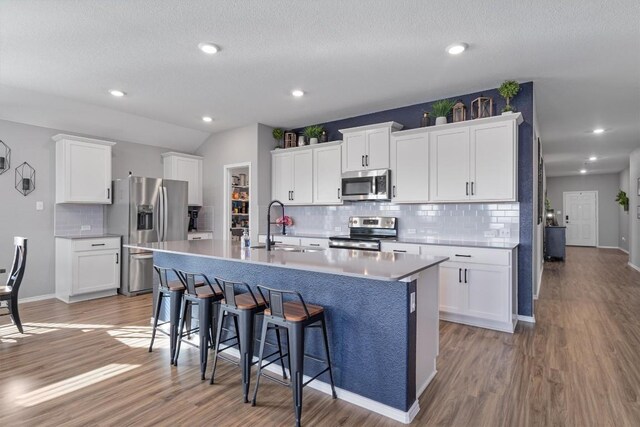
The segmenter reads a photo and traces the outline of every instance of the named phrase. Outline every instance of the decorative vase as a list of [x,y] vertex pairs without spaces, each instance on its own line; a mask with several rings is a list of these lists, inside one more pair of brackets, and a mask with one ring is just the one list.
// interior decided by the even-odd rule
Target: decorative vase
[[321,135],[320,137],[320,141],[321,143],[325,143],[328,142],[328,136],[326,132],[326,131],[323,130]]
[[429,114],[428,112],[424,112],[422,118],[421,117],[420,127],[428,127],[430,124],[430,119]]
[[447,124],[447,118],[444,116],[440,117],[437,117],[435,123],[437,125]]
[[305,139],[304,135],[299,135],[298,138],[298,146],[300,147],[305,145]]
[[318,143],[318,138],[310,138],[310,145],[313,145]]

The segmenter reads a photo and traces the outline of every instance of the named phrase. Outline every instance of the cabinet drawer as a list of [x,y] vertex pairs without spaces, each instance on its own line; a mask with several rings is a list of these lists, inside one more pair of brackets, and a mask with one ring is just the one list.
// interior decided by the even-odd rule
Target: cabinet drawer
[[96,238],[94,239],[82,239],[74,240],[73,245],[73,250],[77,252],[78,251],[99,250],[112,249],[120,250],[120,238]]
[[[272,240],[277,244],[295,245],[299,247],[301,238],[287,236],[277,235],[272,235]],[[258,240],[262,244],[266,243],[266,235],[259,235]]]
[[451,262],[457,262],[477,264],[485,264],[505,266],[511,265],[511,251],[500,249],[478,248],[448,246],[428,245],[424,245],[421,249],[422,254],[438,256],[445,256],[449,257]]
[[202,233],[189,233],[188,236],[188,240],[208,240],[213,239],[213,234],[204,232]]
[[311,247],[315,247],[328,248],[329,246],[329,241],[328,239],[316,238],[300,238],[300,245],[302,246]]
[[382,242],[381,248],[383,252],[387,252],[406,253],[418,255],[420,254],[420,246],[414,244],[398,243]]

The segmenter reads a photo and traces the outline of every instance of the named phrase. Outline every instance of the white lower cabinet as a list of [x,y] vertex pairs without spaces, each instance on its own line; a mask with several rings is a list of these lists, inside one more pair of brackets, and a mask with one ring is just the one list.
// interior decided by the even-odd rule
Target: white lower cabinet
[[211,232],[189,232],[188,235],[188,240],[209,240],[213,239],[213,233]]
[[384,240],[381,244],[381,251],[386,252],[402,253],[406,253],[418,255],[420,254],[420,245],[402,243],[390,242],[384,242]]
[[57,298],[68,303],[78,301],[115,295],[120,285],[120,262],[121,254],[119,237],[110,237],[106,238],[73,239],[65,238],[56,238],[56,253],[55,292]]
[[444,320],[513,333],[517,320],[517,250],[439,246],[433,246],[422,246],[421,254],[447,256],[450,260],[440,265],[440,318]]
[[[285,236],[278,234],[272,236],[272,241],[277,244],[291,245],[300,246],[300,238],[291,236]],[[262,244],[266,243],[266,235],[259,235],[258,240]]]
[[329,248],[329,239],[327,238],[300,238],[300,246],[309,247]]

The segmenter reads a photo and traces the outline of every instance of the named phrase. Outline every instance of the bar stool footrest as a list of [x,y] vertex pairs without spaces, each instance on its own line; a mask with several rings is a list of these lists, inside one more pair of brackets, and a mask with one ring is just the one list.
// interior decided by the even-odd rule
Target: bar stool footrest
[[316,374],[313,378],[310,379],[302,385],[304,387],[324,373],[330,370],[328,369],[330,368],[325,368],[325,369]]

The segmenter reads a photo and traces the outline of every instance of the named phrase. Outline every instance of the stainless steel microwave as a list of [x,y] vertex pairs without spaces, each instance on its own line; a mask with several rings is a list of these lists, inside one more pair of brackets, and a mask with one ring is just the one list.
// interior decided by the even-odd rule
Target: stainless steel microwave
[[370,200],[391,200],[391,183],[390,170],[385,169],[379,170],[360,171],[352,172],[346,172],[342,174],[341,187],[342,199],[355,201]]

